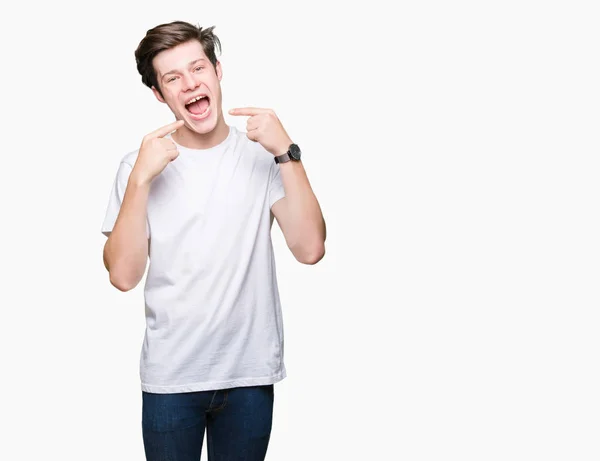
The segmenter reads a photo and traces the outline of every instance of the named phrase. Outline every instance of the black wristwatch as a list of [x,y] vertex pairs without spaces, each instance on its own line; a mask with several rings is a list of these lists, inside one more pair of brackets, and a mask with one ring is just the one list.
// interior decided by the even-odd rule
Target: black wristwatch
[[274,157],[275,164],[285,163],[291,160],[300,161],[301,157],[301,151],[298,145],[294,144],[291,144],[286,153],[280,156]]

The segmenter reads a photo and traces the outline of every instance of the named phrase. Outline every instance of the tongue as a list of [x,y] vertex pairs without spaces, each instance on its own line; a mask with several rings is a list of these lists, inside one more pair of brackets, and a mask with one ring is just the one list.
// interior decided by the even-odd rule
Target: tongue
[[203,98],[193,103],[188,106],[187,107],[187,108],[192,114],[199,115],[201,114],[208,108],[209,104],[208,98]]

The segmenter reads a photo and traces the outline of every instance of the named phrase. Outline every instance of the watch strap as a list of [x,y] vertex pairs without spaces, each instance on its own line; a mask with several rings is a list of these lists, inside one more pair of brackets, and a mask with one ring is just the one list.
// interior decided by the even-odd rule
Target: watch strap
[[289,151],[284,154],[280,156],[274,157],[274,160],[276,164],[283,163],[285,163],[291,160],[292,159],[290,158]]

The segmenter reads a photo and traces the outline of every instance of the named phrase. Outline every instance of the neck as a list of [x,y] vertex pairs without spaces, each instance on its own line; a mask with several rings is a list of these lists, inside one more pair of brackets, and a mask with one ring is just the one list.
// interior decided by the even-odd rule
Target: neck
[[192,149],[209,149],[223,142],[227,137],[229,133],[229,127],[225,122],[223,117],[221,116],[218,120],[217,124],[213,130],[207,133],[202,134],[194,132],[184,125],[172,134],[172,139],[179,145]]

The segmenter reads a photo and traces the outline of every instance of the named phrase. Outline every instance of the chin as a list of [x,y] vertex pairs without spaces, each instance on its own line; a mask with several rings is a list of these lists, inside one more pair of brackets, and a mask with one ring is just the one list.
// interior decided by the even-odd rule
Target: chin
[[189,117],[183,117],[186,122],[186,126],[192,131],[199,134],[206,134],[212,132],[216,128],[217,124],[217,118],[215,114],[211,114],[211,116],[206,119],[198,121],[199,120],[194,120]]

